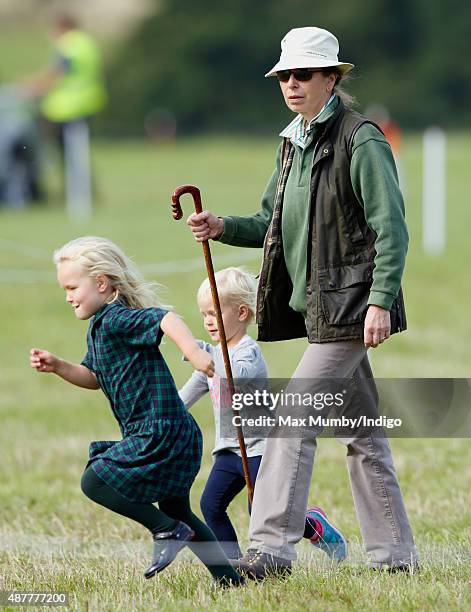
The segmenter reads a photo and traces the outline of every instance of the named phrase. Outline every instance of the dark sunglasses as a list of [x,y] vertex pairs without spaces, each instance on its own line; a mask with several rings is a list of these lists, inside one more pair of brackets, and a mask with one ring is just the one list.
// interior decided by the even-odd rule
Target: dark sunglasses
[[279,81],[284,82],[288,82],[291,75],[292,74],[297,81],[305,82],[311,80],[313,74],[317,72],[322,72],[322,69],[299,68],[297,69],[278,71],[276,75]]

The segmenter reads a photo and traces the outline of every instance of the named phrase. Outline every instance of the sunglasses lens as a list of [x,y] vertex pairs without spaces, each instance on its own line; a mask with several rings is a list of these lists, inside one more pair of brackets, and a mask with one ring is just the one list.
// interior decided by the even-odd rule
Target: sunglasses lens
[[308,81],[312,78],[313,72],[312,70],[308,69],[298,69],[292,71],[295,78],[299,81]]
[[281,71],[277,72],[277,76],[278,80],[282,82],[286,82],[289,80],[291,73],[291,71],[289,70],[283,70],[285,71]]
[[288,82],[292,73],[296,80],[301,81],[309,81],[314,73],[319,71],[306,68],[300,68],[302,69],[286,70],[277,72],[277,77],[279,81],[284,82]]

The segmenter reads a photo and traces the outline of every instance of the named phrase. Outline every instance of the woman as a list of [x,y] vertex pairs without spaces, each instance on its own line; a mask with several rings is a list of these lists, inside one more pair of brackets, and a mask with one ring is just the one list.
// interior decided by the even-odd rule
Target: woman
[[[366,351],[383,343],[391,334],[407,328],[400,285],[408,242],[403,201],[390,148],[379,128],[347,106],[350,100],[338,85],[354,65],[338,61],[338,40],[328,31],[313,27],[293,29],[282,40],[280,61],[265,76],[277,76],[287,107],[298,115],[281,133],[283,139],[278,152],[277,165],[264,194],[260,211],[253,215],[219,218],[206,210],[187,219],[197,241],[214,239],[236,246],[265,247],[258,294],[257,319],[260,340],[273,341],[307,336],[309,343],[292,379],[366,379],[369,392],[350,401],[370,416],[377,414],[377,395]],[[259,473],[250,525],[250,549],[237,566],[253,578],[263,578],[268,573],[289,572],[296,556],[294,546],[301,538],[316,444],[316,432],[307,427],[300,436],[269,438]],[[406,569],[416,564],[416,554],[412,535],[392,461],[389,445],[382,433],[341,439],[347,446],[347,461],[355,506],[364,542],[373,568]]]

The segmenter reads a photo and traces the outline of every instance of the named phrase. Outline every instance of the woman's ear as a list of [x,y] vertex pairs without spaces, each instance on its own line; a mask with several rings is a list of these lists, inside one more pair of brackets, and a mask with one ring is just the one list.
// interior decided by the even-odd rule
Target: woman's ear
[[337,75],[334,73],[330,73],[328,77],[327,85],[326,90],[328,93],[332,93],[332,91],[334,88],[337,82]]

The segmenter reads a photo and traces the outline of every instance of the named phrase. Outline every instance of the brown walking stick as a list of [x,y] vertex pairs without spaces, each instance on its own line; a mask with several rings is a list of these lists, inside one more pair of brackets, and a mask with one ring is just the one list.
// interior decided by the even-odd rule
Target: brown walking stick
[[[207,240],[202,243],[206,267],[216,314],[227,381],[232,405],[232,397],[235,391],[225,332],[217,288],[211,256],[209,244]],[[201,213],[203,209],[201,201],[200,191],[196,186],[190,185],[184,185],[177,188],[172,196],[172,213],[174,220],[182,219],[183,213],[180,203],[180,197],[187,193],[191,194],[193,198],[196,213]],[[248,492],[249,503],[252,504],[253,498],[253,486],[248,465],[245,442],[241,425],[239,423],[236,427],[239,446],[240,448],[244,474]],[[234,417],[238,414],[233,408]]]

